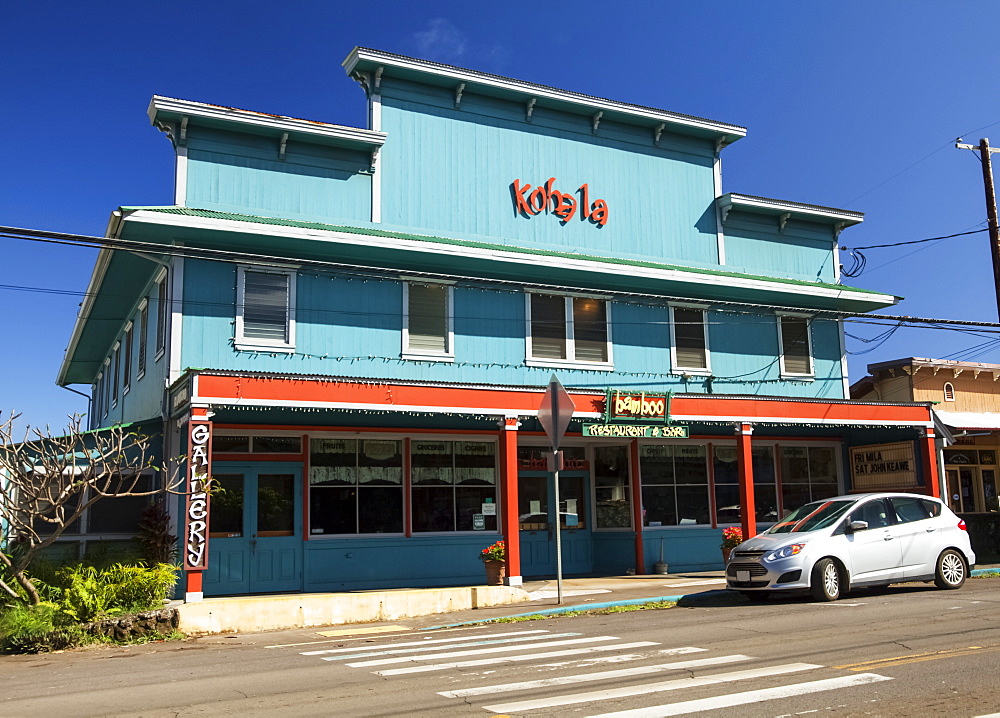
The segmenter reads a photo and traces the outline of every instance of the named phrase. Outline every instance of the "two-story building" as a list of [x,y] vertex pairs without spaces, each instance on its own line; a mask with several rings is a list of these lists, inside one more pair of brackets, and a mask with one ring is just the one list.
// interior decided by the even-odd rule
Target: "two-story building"
[[[849,401],[842,317],[893,305],[896,297],[841,285],[837,257],[838,234],[864,218],[858,212],[722,192],[721,152],[747,133],[743,127],[358,47],[343,64],[367,97],[369,123],[365,129],[155,96],[148,115],[176,149],[176,195],[169,206],[123,207],[115,211],[57,381],[92,386],[94,429],[123,421],[161,421],[165,456],[190,455],[191,494],[176,506],[185,559],[187,596],[481,583],[480,550],[500,537],[507,542],[509,583],[555,572],[554,531],[562,530],[565,573],[647,573],[661,553],[675,571],[718,567],[720,525],[742,524],[747,531],[811,500],[850,491],[850,449],[897,442],[911,445],[915,488],[936,493],[933,422],[928,404]],[[576,409],[566,437],[558,507],[543,455],[549,445],[536,416],[552,374],[568,389]],[[198,479],[214,478],[210,501]]]

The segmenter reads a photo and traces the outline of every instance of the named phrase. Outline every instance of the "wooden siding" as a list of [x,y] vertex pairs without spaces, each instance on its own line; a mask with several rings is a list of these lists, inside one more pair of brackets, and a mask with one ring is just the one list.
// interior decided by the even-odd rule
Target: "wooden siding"
[[[956,378],[951,371],[941,370],[935,374],[932,369],[922,368],[916,372],[910,380],[912,384],[913,401],[923,401],[938,402],[936,408],[943,411],[966,412],[1000,412],[1000,381],[994,381],[992,374],[988,372],[981,373],[978,379],[974,377],[973,372],[967,369]],[[945,401],[944,394],[945,383],[951,383],[955,392],[955,401]]]
[[814,223],[789,220],[783,231],[779,230],[779,217],[731,212],[725,224],[725,249],[727,268],[747,273],[814,281],[835,282],[835,263],[838,259],[833,252],[834,236],[831,228]]

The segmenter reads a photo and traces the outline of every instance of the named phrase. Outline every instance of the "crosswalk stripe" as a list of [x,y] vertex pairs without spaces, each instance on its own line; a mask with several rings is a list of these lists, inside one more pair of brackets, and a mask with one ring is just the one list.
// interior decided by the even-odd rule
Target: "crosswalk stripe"
[[859,686],[893,679],[889,677],[868,673],[793,684],[771,688],[724,695],[638,709],[595,715],[589,718],[660,718],[704,711],[729,708],[769,700],[787,698],[825,691]]
[[659,692],[663,692],[791,673],[817,669],[823,666],[804,663],[794,663],[697,677],[685,678],[640,685],[606,689],[575,694],[570,694],[539,699],[483,706],[487,710],[499,713],[517,713],[558,706],[622,698]]
[[492,657],[484,659],[408,667],[375,671],[376,675],[387,676],[459,668],[482,666],[491,666],[503,663],[518,662],[541,659],[629,649],[659,645],[659,643],[648,641],[569,649],[564,650],[525,655]]
[[[550,647],[615,640],[620,640],[615,637],[609,636],[594,636],[581,638],[559,640],[550,642],[465,650],[418,656],[403,656],[350,663],[346,664],[351,667],[358,668],[407,662],[446,659],[467,656],[539,649],[545,649]],[[337,660],[337,658],[325,658],[322,660]]]
[[[487,639],[534,634],[549,634],[547,630],[537,629],[539,630],[531,630],[490,634],[480,634],[474,637],[467,635],[458,637],[439,639],[430,639],[385,645],[392,648],[448,643],[456,643],[473,640],[477,638]],[[310,651],[299,653],[306,656],[349,652],[360,650],[356,647],[342,648]]]
[[554,686],[621,678],[669,671],[698,668],[750,660],[749,656],[739,654],[639,667],[566,676],[538,680],[439,692],[441,696],[453,698],[509,692]]
[[[324,660],[347,660],[356,658],[380,656],[398,654],[409,654],[427,651],[440,651],[444,649],[450,649],[530,641],[536,641],[540,639],[552,639],[583,635],[577,632],[551,634],[546,636],[522,636],[507,638],[475,640],[467,638],[465,643],[460,643],[449,646],[414,644],[418,647],[402,648],[393,647],[382,649],[363,650],[357,647],[349,649],[338,649],[355,652],[344,655],[325,657]],[[329,653],[322,651],[301,654],[306,655]]]
[[650,658],[655,654],[664,655],[679,655],[706,651],[708,649],[687,647],[685,648],[664,649],[657,651],[638,653],[630,653],[598,657],[590,656],[586,658],[550,662],[540,664],[539,668],[565,668],[579,664],[587,666],[612,663],[627,663]]

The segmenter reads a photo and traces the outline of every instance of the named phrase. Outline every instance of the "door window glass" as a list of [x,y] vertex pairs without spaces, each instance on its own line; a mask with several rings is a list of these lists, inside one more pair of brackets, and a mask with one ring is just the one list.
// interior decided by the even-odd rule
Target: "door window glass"
[[544,530],[548,528],[548,505],[547,480],[545,476],[532,476],[520,475],[518,480],[519,520],[521,530]]
[[632,528],[632,509],[630,497],[628,447],[624,446],[602,446],[594,449],[595,515],[596,528]]
[[244,516],[244,478],[242,474],[213,474],[212,481],[211,507],[209,517],[209,536],[217,538],[240,537],[244,532],[243,520]]
[[929,518],[923,503],[918,498],[894,497],[889,500],[895,512],[897,523],[905,523],[923,520]]
[[290,536],[294,534],[294,474],[259,474],[257,484],[257,536]]

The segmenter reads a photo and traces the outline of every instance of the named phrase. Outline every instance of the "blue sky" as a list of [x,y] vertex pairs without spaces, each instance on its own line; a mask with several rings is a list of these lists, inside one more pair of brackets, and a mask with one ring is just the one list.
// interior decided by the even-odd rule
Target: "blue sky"
[[[1000,112],[995,53],[981,30],[1000,25],[1000,3],[908,0],[813,2],[633,2],[603,3],[335,2],[76,2],[7,0],[0,62],[0,224],[102,236],[110,212],[120,205],[159,205],[172,203],[172,152],[167,139],[147,123],[146,108],[153,93],[355,126],[365,124],[363,91],[343,73],[340,62],[358,44],[615,99],[748,126],[748,136],[724,151],[723,190],[862,211],[867,220],[840,237],[846,247],[902,242],[986,227],[981,171],[975,155],[952,147],[957,135],[972,143],[991,135],[1000,146]],[[90,250],[0,238],[0,412],[19,411],[28,423],[62,426],[68,413],[85,410],[85,400],[53,384],[81,297],[11,289],[10,285],[83,292],[96,254]],[[869,251],[867,270],[850,283],[907,297],[891,314],[996,322],[997,312],[987,235]],[[849,339],[850,361],[852,381],[862,377],[868,363],[913,355],[1000,363],[1000,349],[988,337],[950,331],[901,328],[882,343]],[[855,325],[848,332],[867,340],[886,327]]]

